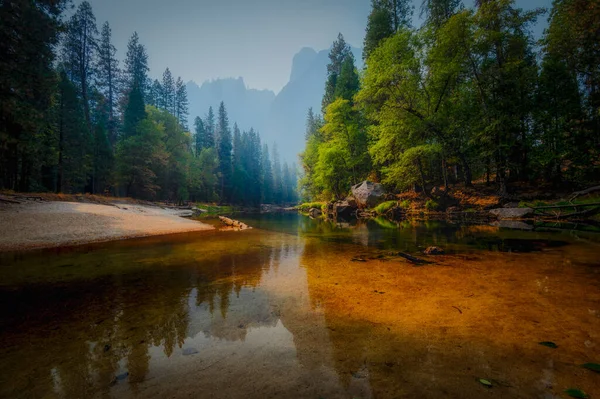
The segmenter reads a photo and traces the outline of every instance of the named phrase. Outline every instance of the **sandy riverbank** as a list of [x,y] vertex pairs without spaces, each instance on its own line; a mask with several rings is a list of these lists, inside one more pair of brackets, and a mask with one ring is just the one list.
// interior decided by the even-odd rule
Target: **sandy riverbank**
[[129,238],[208,230],[214,229],[210,225],[178,216],[178,211],[156,207],[128,204],[105,205],[73,202],[50,202],[0,205],[0,252],[5,251],[37,249],[115,240]]

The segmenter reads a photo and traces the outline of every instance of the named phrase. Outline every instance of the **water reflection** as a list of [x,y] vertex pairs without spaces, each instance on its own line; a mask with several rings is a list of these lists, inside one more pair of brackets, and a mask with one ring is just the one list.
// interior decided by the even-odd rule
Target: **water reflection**
[[[480,397],[490,392],[476,382],[478,377],[495,380],[494,393],[507,397],[539,397],[560,393],[563,386],[578,386],[594,395],[594,376],[580,372],[579,363],[597,361],[600,336],[600,266],[594,241],[582,243],[564,235],[504,230],[497,227],[410,223],[392,226],[381,220],[344,226],[290,215],[271,215],[258,219],[250,217],[253,226],[265,228],[239,232],[189,234],[22,254],[0,254],[0,397],[302,397],[426,397]],[[350,261],[355,254],[366,251],[396,250],[417,251],[428,245],[440,245],[456,255],[435,258],[433,264],[419,268],[405,262],[374,259],[362,264]],[[560,349],[552,352],[536,343],[546,340],[558,341]]]

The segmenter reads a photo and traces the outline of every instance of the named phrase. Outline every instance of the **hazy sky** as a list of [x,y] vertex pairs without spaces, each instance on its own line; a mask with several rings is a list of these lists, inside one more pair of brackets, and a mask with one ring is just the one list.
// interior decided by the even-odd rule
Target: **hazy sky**
[[[169,67],[174,75],[201,83],[208,79],[223,77],[243,77],[248,88],[271,89],[277,93],[288,81],[293,57],[302,47],[311,47],[317,50],[327,49],[336,37],[338,32],[342,32],[349,43],[361,48],[371,0],[120,0],[88,0],[92,5],[99,27],[106,21],[110,23],[119,59],[124,56],[129,38],[134,31],[138,32],[142,44],[146,46],[149,56],[150,75],[154,77],[160,77],[165,68]],[[519,5],[524,8],[549,7],[552,0],[518,0]],[[422,0],[412,0],[416,4],[420,4]],[[83,0],[75,0],[78,5]]]

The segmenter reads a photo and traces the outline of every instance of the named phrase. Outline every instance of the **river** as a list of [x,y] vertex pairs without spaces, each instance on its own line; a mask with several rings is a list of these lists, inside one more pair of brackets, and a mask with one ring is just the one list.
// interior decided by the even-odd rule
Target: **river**
[[[600,363],[600,233],[542,228],[526,231],[491,226],[450,224],[443,222],[390,222],[383,219],[351,224],[335,224],[290,214],[239,217],[255,229],[243,231],[200,232],[22,253],[0,253],[0,398],[292,398],[400,398],[566,398],[565,389],[576,388],[600,398],[600,375],[580,366],[585,363]],[[390,253],[406,252],[430,262],[419,266]],[[431,244],[444,248],[446,256],[424,256],[421,251]],[[552,341],[556,348],[539,344]]]

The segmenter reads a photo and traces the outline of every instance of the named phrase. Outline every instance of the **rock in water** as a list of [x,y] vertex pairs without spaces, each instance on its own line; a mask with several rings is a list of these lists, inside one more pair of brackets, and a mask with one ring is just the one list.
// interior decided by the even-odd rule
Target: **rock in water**
[[199,351],[195,348],[184,348],[182,352],[183,355],[186,356],[187,356],[199,353]]
[[345,201],[338,201],[334,203],[333,208],[334,215],[337,217],[345,218],[354,217],[355,215],[356,207],[352,207],[348,202],[348,201],[343,200]]
[[368,181],[364,181],[356,185],[351,188],[352,194],[360,208],[372,208],[376,206],[380,203],[384,201],[386,193],[381,184]]
[[438,247],[434,246],[429,246],[424,252],[424,254],[429,255],[442,255],[445,253],[444,250]]
[[320,209],[314,208],[310,208],[309,212],[310,217],[315,218],[319,217],[322,215],[322,211]]
[[498,208],[490,211],[490,214],[495,215],[499,220],[506,219],[519,219],[532,217],[534,212],[532,208]]

